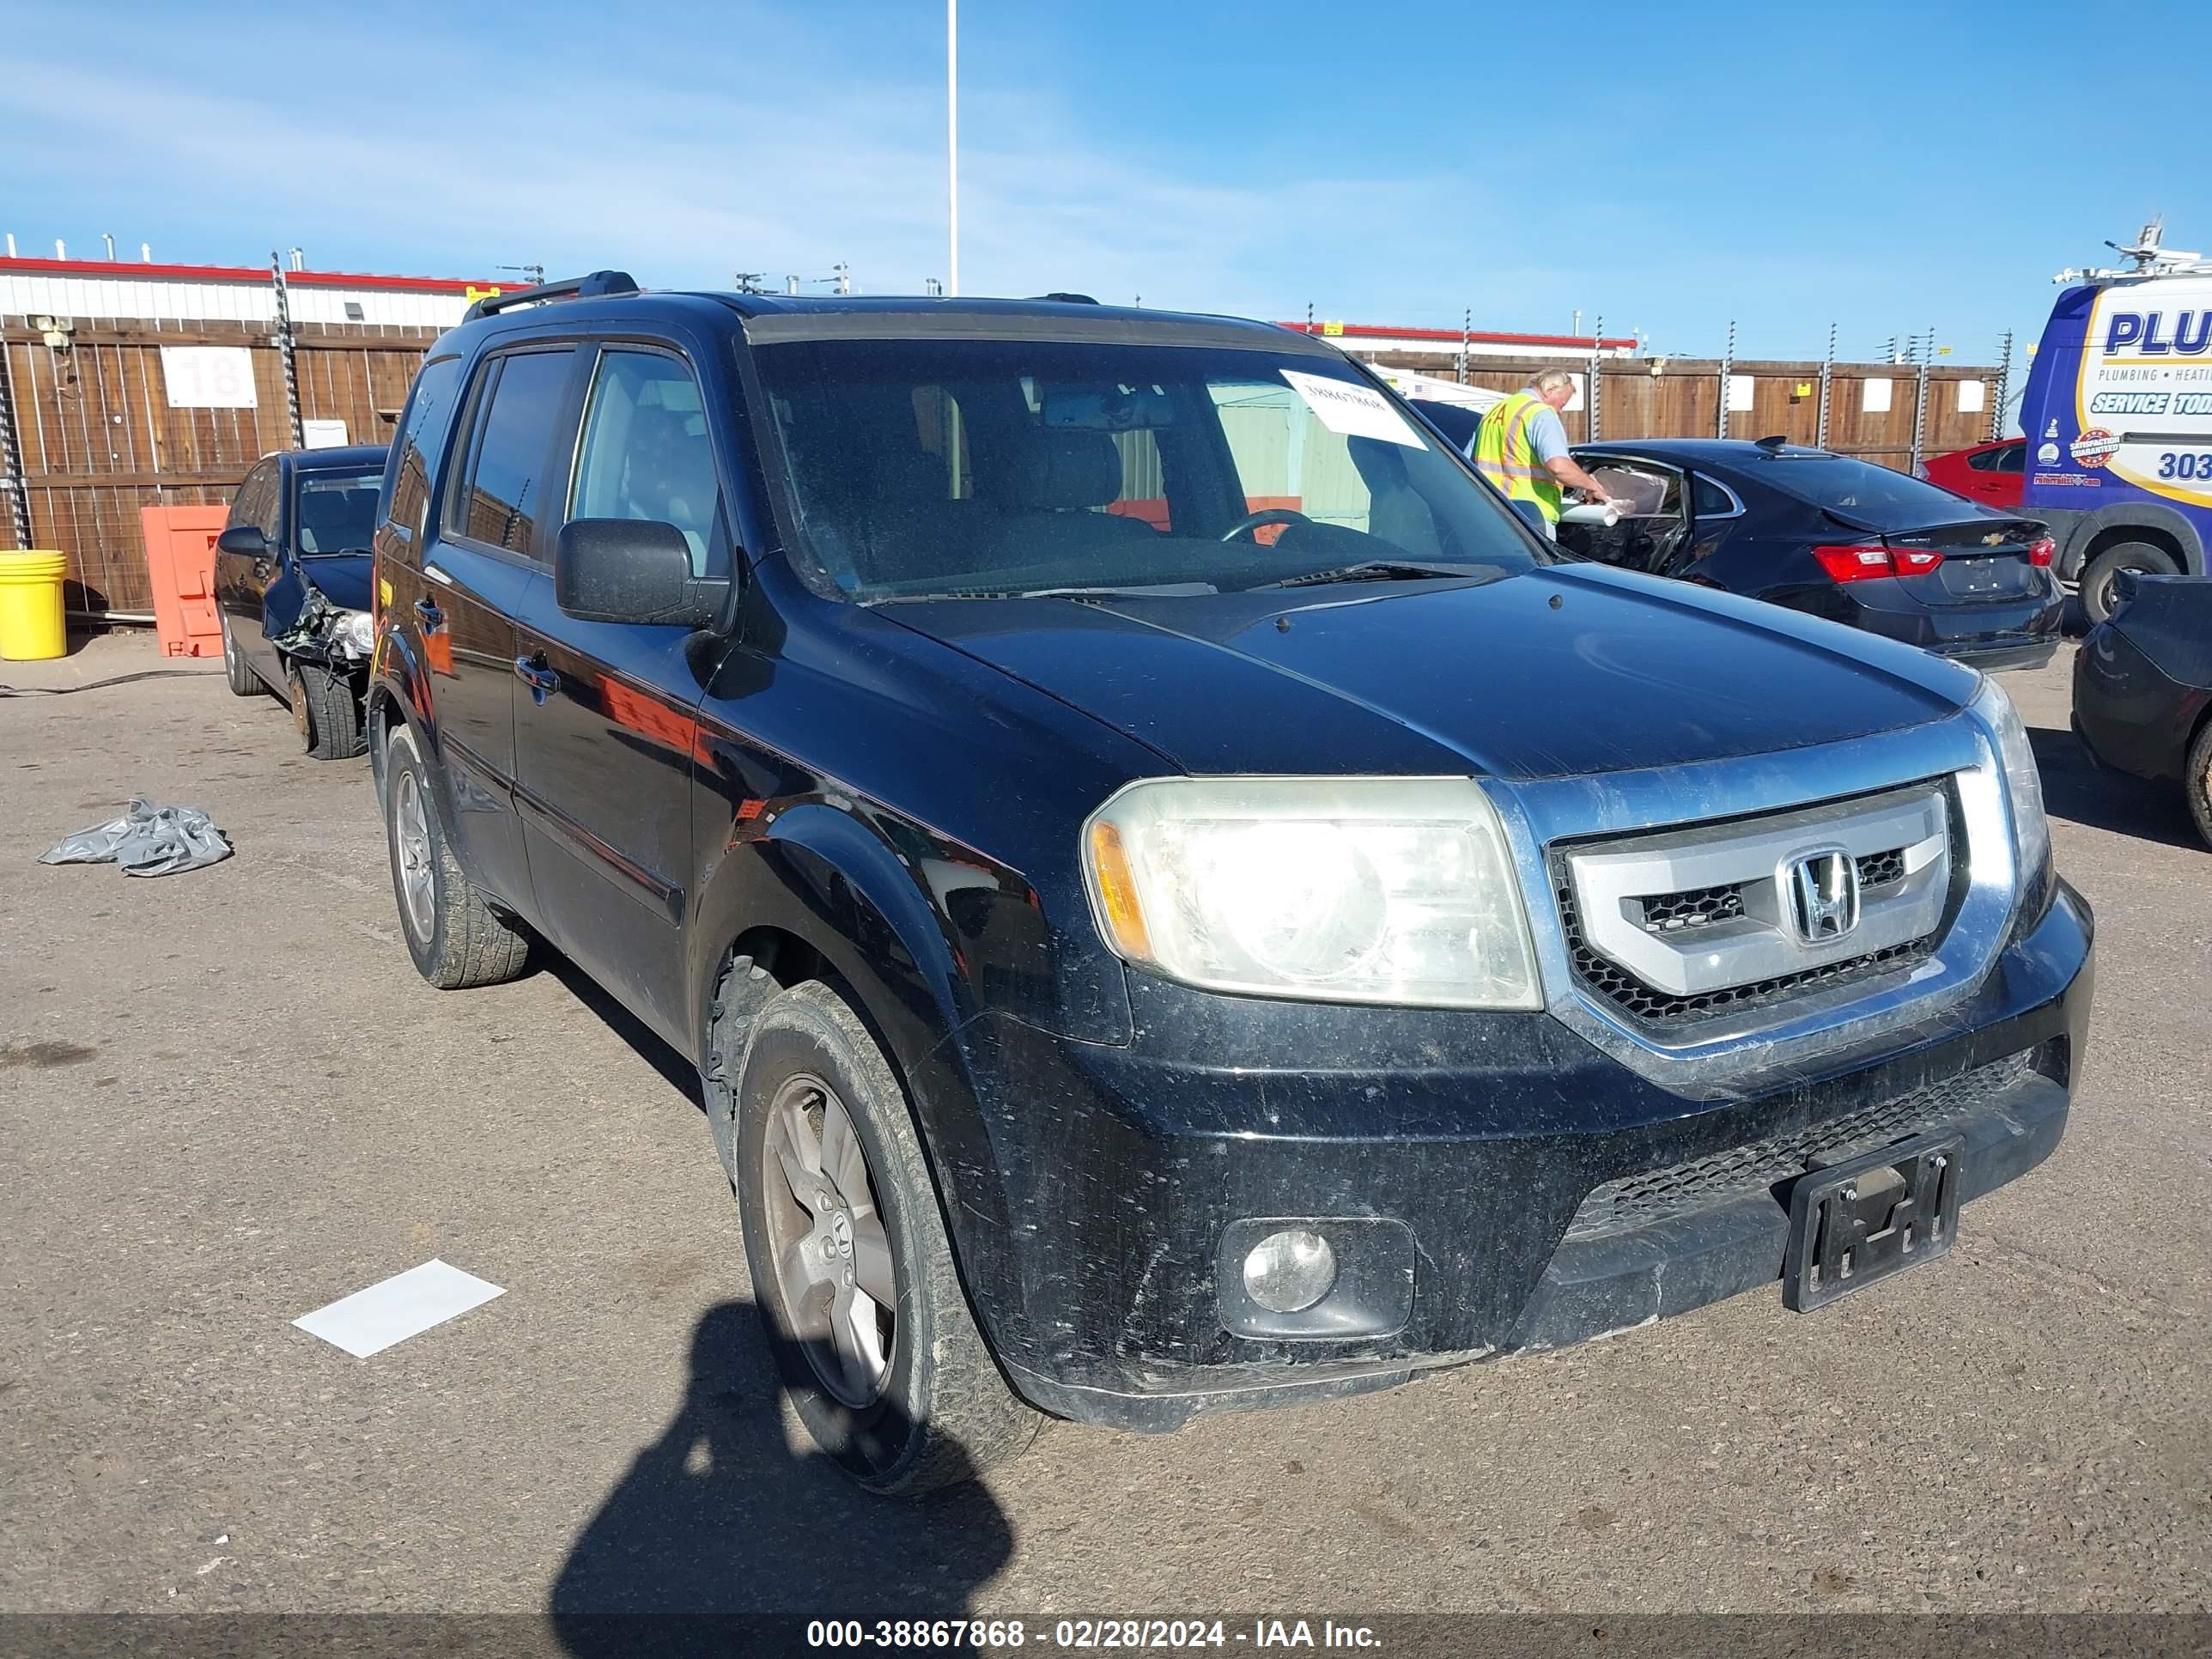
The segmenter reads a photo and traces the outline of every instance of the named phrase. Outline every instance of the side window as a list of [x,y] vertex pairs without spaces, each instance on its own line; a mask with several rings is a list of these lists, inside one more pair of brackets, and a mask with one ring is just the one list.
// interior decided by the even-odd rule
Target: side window
[[1692,488],[1692,512],[1699,519],[1725,518],[1734,516],[1741,511],[1740,505],[1725,488],[1715,481],[1704,476],[1693,475]]
[[447,532],[493,546],[532,554],[537,517],[544,508],[544,480],[574,351],[566,348],[556,350],[514,353],[493,361],[498,377],[487,382],[488,405],[476,422],[465,483],[448,490],[445,516]]
[[1999,458],[1996,469],[2000,473],[2023,474],[2026,450],[2025,441],[2016,441],[2008,444],[1997,453]]
[[250,470],[234,495],[226,525],[227,528],[246,525],[264,526],[267,516],[264,503],[273,494],[272,477],[276,468],[276,462],[264,460]]
[[687,365],[674,357],[645,350],[607,349],[599,357],[584,419],[568,517],[574,519],[623,519],[672,523],[690,544],[695,574],[727,574],[730,559],[722,526],[719,484],[700,387]]
[[1985,472],[1998,470],[2003,451],[1995,449],[1985,449],[1970,454],[1966,459],[1968,466],[1974,471]]
[[383,493],[386,520],[418,540],[424,529],[438,454],[452,418],[452,404],[459,385],[459,359],[450,357],[428,362],[416,376],[400,432],[393,445]]
[[255,521],[272,546],[280,543],[283,537],[284,513],[285,474],[280,464],[272,460],[266,464],[266,472],[260,495],[257,497]]

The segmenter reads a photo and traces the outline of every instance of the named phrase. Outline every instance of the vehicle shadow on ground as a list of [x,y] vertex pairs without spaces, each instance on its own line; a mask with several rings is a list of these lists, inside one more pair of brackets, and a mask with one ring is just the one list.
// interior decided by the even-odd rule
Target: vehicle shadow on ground
[[969,1614],[972,1595],[1002,1569],[1012,1553],[1012,1529],[988,1491],[970,1482],[917,1499],[876,1497],[861,1491],[819,1452],[793,1453],[787,1441],[769,1335],[749,1304],[728,1301],[708,1310],[694,1329],[687,1394],[663,1435],[643,1450],[575,1540],[550,1595],[550,1624],[564,1649],[579,1659],[609,1659],[640,1654],[780,1651],[799,1644],[774,1642],[746,1620],[764,1613],[864,1620],[958,1618]]
[[2199,847],[2179,786],[2153,783],[2099,766],[2071,731],[2032,726],[2027,732],[2040,772],[2046,808],[2051,815],[2072,823],[2163,845],[2184,848]]
[[696,1066],[625,1007],[577,964],[544,942],[533,940],[532,957],[536,966],[553,977],[703,1113],[705,1103]]

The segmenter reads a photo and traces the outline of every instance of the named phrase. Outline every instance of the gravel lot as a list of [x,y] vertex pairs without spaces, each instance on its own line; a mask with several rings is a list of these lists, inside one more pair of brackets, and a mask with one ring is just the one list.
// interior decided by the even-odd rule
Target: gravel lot
[[[780,1422],[754,1329],[735,1214],[682,1062],[562,963],[501,988],[444,996],[419,981],[402,945],[366,764],[307,761],[278,703],[230,697],[214,665],[164,664],[144,637],[108,637],[57,665],[0,664],[9,686],[64,686],[147,669],[187,671],[65,696],[0,697],[0,1610],[559,1610],[645,1607],[861,1613],[1498,1610],[2203,1610],[2212,1559],[2212,1431],[2207,1430],[2212,866],[2176,799],[2090,769],[2067,733],[2068,662],[2010,680],[2042,754],[2061,867],[2098,910],[2098,1010],[2087,1075],[2062,1149],[2034,1176],[1971,1207],[1952,1259],[1804,1318],[1762,1293],[1581,1351],[1449,1373],[1398,1392],[1139,1438],[1061,1426],[987,1486],[905,1506],[860,1497]],[[498,1300],[363,1362],[291,1327],[296,1316],[435,1256],[506,1288]],[[131,793],[207,807],[238,848],[218,868],[153,882],[33,861],[61,834],[112,815]]]

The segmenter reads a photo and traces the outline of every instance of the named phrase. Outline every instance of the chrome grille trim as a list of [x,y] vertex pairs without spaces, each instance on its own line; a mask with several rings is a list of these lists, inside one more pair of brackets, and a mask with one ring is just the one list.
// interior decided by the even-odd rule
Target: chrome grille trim
[[[1934,936],[1948,904],[1950,882],[1949,817],[1943,787],[1927,785],[1762,817],[1571,847],[1556,854],[1563,890],[1572,891],[1568,933],[1571,947],[1577,930],[1589,950],[1667,1000],[1686,1001],[1893,953]],[[1791,922],[1788,883],[1791,865],[1802,855],[1841,850],[1859,864],[1887,854],[1901,854],[1901,876],[1863,893],[1858,924],[1841,938],[1817,942],[1802,939]],[[1733,890],[1735,911],[1691,927],[1654,929],[1646,923],[1650,907],[1690,892]]]
[[[1879,1055],[1977,989],[2008,936],[2017,902],[2009,817],[1993,733],[1966,706],[1923,725],[1775,753],[1674,766],[1515,781],[1481,780],[1503,822],[1525,895],[1549,1013],[1597,1048],[1653,1083],[1687,1099],[1721,1099],[1790,1083],[1816,1065],[1824,1071]],[[1948,783],[1952,816],[1954,908],[1937,942],[1924,957],[1881,973],[1657,1029],[1628,1017],[1578,981],[1553,893],[1553,849],[1664,828],[1771,814],[1932,782]],[[1960,704],[1969,702],[1978,682],[1960,670]]]

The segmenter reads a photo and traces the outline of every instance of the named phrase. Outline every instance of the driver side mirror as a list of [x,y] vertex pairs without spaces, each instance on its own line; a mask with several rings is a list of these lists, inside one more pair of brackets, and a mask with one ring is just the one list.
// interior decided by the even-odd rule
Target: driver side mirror
[[731,585],[726,579],[694,576],[690,542],[675,525],[659,521],[601,519],[570,520],[558,533],[554,558],[555,597],[561,611],[580,620],[704,628],[718,620]]
[[215,545],[219,552],[252,558],[265,557],[270,550],[266,538],[258,526],[249,524],[232,526],[222,531]]

